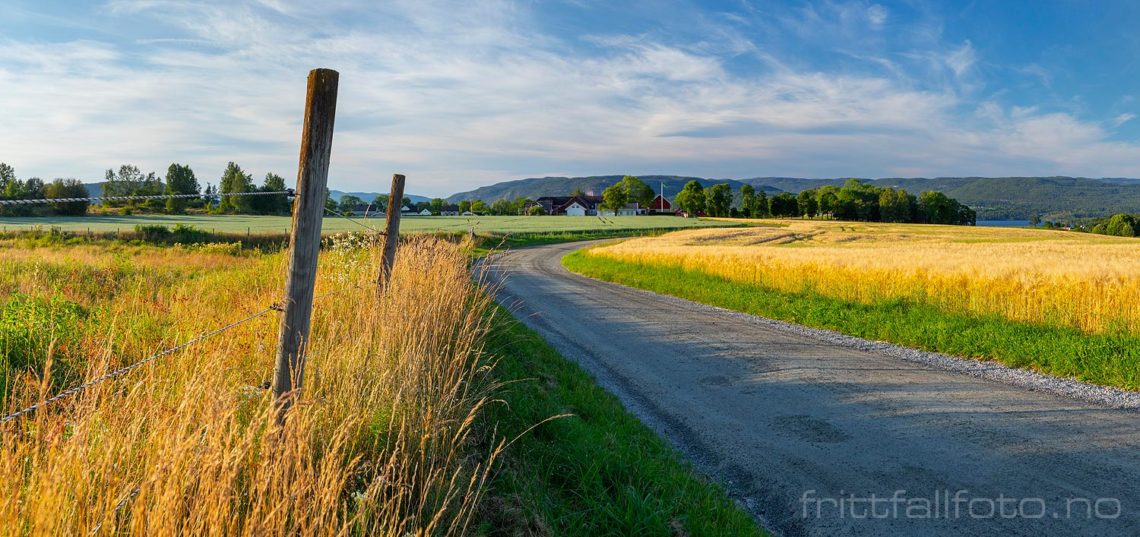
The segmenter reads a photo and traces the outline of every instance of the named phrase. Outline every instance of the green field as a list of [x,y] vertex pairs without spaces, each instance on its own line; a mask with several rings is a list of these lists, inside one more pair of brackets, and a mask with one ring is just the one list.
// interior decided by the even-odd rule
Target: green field
[[[583,217],[561,216],[490,216],[468,217],[431,217],[416,216],[402,218],[400,232],[409,233],[444,231],[449,232],[465,232],[473,229],[477,232],[500,233],[520,233],[684,228],[710,226],[725,226],[724,222],[666,216]],[[88,231],[96,233],[133,231],[136,225],[163,225],[172,227],[176,224],[190,225],[203,230],[218,233],[287,233],[291,223],[290,217],[277,216],[227,215],[144,215],[138,216],[30,217],[0,217],[0,231],[8,232],[57,227],[67,232],[83,233]],[[346,218],[325,216],[322,229],[327,233],[362,230],[358,222],[380,230],[384,223],[382,219]]]

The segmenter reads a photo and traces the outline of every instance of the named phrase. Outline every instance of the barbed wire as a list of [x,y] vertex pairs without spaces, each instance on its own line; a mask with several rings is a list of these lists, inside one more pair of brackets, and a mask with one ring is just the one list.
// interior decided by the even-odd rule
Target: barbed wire
[[[184,349],[194,344],[219,334],[240,325],[275,311],[280,312],[284,311],[284,305],[280,302],[275,302],[266,308],[241,319],[200,335],[195,338],[128,365],[112,371],[59,393],[48,399],[34,404],[0,418],[0,426],[21,417],[32,413],[43,407],[76,394],[102,382],[122,376],[143,365]],[[318,294],[313,297],[314,301],[324,298],[364,288],[358,284]]]
[[119,368],[81,384],[63,391],[50,398],[36,403],[0,418],[0,425],[30,414],[45,406],[72,396],[100,383],[122,376],[141,366],[184,349],[196,343],[209,338],[274,311],[281,311],[282,307],[279,303],[275,303],[260,311],[211,331],[202,334],[188,341],[155,354],[126,366]]
[[208,199],[226,197],[281,195],[294,196],[295,192],[291,188],[283,191],[261,192],[238,192],[211,194],[174,194],[152,195],[114,196],[90,197],[25,199],[15,200],[0,200],[0,205],[27,205],[57,203],[94,202],[147,200],[160,199],[193,199],[197,198]]
[[[137,496],[141,490],[141,485],[135,485],[115,506],[111,512],[112,516],[117,515],[120,510],[131,500]],[[101,529],[107,517],[104,517],[104,519],[99,521],[89,532],[88,535],[96,535]]]
[[[272,304],[265,310],[254,314],[246,318],[219,329],[207,335],[199,336],[198,341],[216,333],[253,319],[265,314],[269,311],[283,311],[285,306],[280,302]],[[136,484],[113,508],[111,514],[116,515],[124,506],[138,495],[141,490],[141,484]],[[319,299],[344,293],[349,291],[363,289],[364,287],[360,285],[353,285],[348,287],[338,289],[313,296],[314,301]],[[105,519],[97,523],[90,531],[87,535],[96,535],[101,529],[105,521]],[[0,423],[5,422],[18,416],[18,412],[4,418]],[[137,367],[143,363],[142,361],[122,369],[128,370]],[[150,360],[156,359],[160,355],[156,355],[145,359]],[[184,348],[194,341],[180,345]],[[171,349],[163,352],[167,354],[175,351]],[[47,400],[42,403],[45,405],[51,400]],[[270,387],[266,384],[263,388],[267,389]],[[88,383],[94,383],[94,380]]]

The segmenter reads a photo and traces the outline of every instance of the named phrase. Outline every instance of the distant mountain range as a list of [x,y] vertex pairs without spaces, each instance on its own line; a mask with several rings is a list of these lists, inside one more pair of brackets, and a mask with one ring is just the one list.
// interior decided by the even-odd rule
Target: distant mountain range
[[[942,177],[938,178],[894,178],[862,179],[878,186],[902,187],[915,194],[930,190],[940,191],[975,209],[979,220],[1027,219],[1035,213],[1047,219],[1060,220],[1103,217],[1122,212],[1140,213],[1140,178],[1016,177]],[[600,195],[604,189],[620,181],[623,175],[603,175],[582,177],[544,177],[507,181],[451,195],[447,200],[452,203],[467,200],[482,199],[488,203],[501,198],[512,199],[567,195],[577,188],[588,194]],[[847,178],[813,179],[786,177],[757,177],[742,179],[723,179],[668,175],[638,176],[656,192],[664,191],[667,198],[672,199],[688,181],[696,180],[706,187],[720,183],[728,183],[736,193],[745,183],[770,195],[782,192],[794,193],[824,185],[842,185]],[[381,193],[331,190],[330,194],[336,201],[346,195],[356,196],[368,202]],[[94,197],[101,196],[103,183],[87,183],[88,192]],[[427,196],[407,195],[414,202],[431,201]]]
[[[339,202],[342,197],[348,195],[356,196],[367,203],[372,201],[378,195],[387,193],[367,192],[345,192],[337,190],[330,190],[330,197]],[[411,194],[404,194],[414,203],[425,202],[429,202],[431,198],[423,196]]]
[[[1140,214],[1140,179],[1125,178],[1021,177],[943,177],[939,178],[895,178],[861,179],[877,186],[901,187],[915,194],[931,190],[940,191],[975,209],[979,220],[1027,219],[1035,213],[1046,219],[1092,218],[1124,212]],[[532,178],[503,182],[450,196],[448,202],[481,199],[489,203],[499,198],[516,199],[522,197],[534,199],[543,196],[566,195],[578,188],[588,194],[600,194],[604,189],[620,180],[622,175]],[[697,180],[707,187],[712,184],[727,183],[736,191],[745,183],[770,194],[782,192],[794,193],[824,185],[842,185],[847,178],[813,179],[782,177],[758,177],[743,179],[710,179],[695,177],[650,175],[639,177],[657,192],[663,184],[666,196],[671,199],[689,180]]]
[[[534,199],[544,196],[566,196],[577,188],[587,195],[601,195],[604,190],[622,179],[625,175],[605,175],[584,177],[550,177],[525,179],[503,182],[452,195],[447,200],[454,203],[479,199],[489,202],[500,198],[515,199],[522,197]],[[664,191],[666,197],[672,199],[690,180],[696,180],[706,187],[717,183],[728,183],[737,192],[746,182],[730,179],[710,179],[695,177],[664,175],[646,175],[638,177],[656,192]],[[780,189],[765,185],[760,185],[770,193],[779,193]]]

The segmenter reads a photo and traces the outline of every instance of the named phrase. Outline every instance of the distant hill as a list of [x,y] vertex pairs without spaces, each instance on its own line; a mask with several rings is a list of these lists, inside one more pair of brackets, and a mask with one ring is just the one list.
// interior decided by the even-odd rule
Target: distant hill
[[[525,198],[535,199],[545,196],[567,196],[576,189],[581,189],[585,194],[601,195],[605,189],[621,180],[625,175],[605,175],[584,177],[554,177],[532,178],[503,182],[466,192],[457,193],[447,198],[449,202],[455,203],[460,201],[480,199],[489,203],[500,198],[512,199]],[[658,193],[664,185],[665,196],[671,200],[690,180],[696,180],[706,187],[713,184],[729,183],[736,192],[745,183],[730,179],[712,179],[667,175],[644,175],[638,177]],[[779,192],[777,189],[765,187],[768,192]]]
[[[336,190],[331,190],[330,195],[334,200],[339,201],[342,196],[349,195],[355,196],[367,202],[371,202],[380,193],[372,192],[347,192]],[[84,183],[87,189],[90,197],[101,197],[103,190],[103,181],[96,183]],[[418,195],[406,194],[414,203],[430,201],[430,198]]]
[[[1027,219],[1034,214],[1039,214],[1045,219],[1063,220],[1106,217],[1116,213],[1140,213],[1140,179],[1128,178],[1019,177],[941,177],[937,178],[894,178],[862,179],[878,186],[902,187],[915,194],[930,190],[941,191],[976,210],[979,220]],[[454,203],[465,200],[481,199],[489,203],[499,198],[516,199],[522,197],[534,199],[544,196],[569,195],[576,187],[587,193],[600,194],[604,189],[620,180],[623,175],[603,175],[583,177],[554,177],[532,178],[503,182],[451,195],[447,201]],[[664,185],[666,197],[672,199],[689,180],[697,180],[704,186],[727,182],[737,193],[742,185],[750,184],[771,194],[782,192],[795,193],[827,184],[842,185],[846,178],[814,179],[783,177],[757,177],[742,179],[715,179],[669,175],[640,176],[656,192]],[[346,195],[353,195],[370,202],[379,193],[331,190],[331,196],[337,200]],[[103,183],[87,183],[87,187],[92,197],[101,196]],[[413,202],[430,201],[427,196],[409,195]]]
[[[355,196],[367,202],[371,202],[378,195],[387,193],[367,192],[345,192],[337,190],[330,190],[330,197],[339,202],[340,198],[346,195],[350,195]],[[431,198],[423,196],[411,194],[405,194],[405,196],[411,199],[412,203],[429,202]]]
[[[1140,179],[1122,178],[1024,177],[941,177],[937,178],[894,178],[862,179],[878,186],[901,187],[915,194],[932,190],[940,191],[975,209],[979,220],[1026,219],[1036,213],[1047,219],[1064,220],[1103,217],[1122,212],[1140,213]],[[522,197],[533,199],[544,196],[567,195],[577,187],[587,193],[600,194],[604,189],[620,180],[622,174],[584,177],[554,177],[532,178],[504,182],[453,195],[447,199],[452,202],[481,199],[489,203],[499,198],[516,199]],[[813,179],[785,177],[756,177],[737,180],[665,175],[639,176],[657,192],[663,182],[666,196],[671,199],[689,180],[697,180],[704,186],[727,182],[736,192],[745,183],[770,193],[787,192],[794,193],[828,184],[841,186],[847,178]]]

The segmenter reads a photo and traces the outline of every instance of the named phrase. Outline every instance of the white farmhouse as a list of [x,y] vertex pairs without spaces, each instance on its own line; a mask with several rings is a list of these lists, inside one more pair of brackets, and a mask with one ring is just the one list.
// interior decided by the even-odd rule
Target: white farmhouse
[[586,216],[587,208],[582,205],[575,200],[568,205],[564,207],[565,214],[568,216]]

